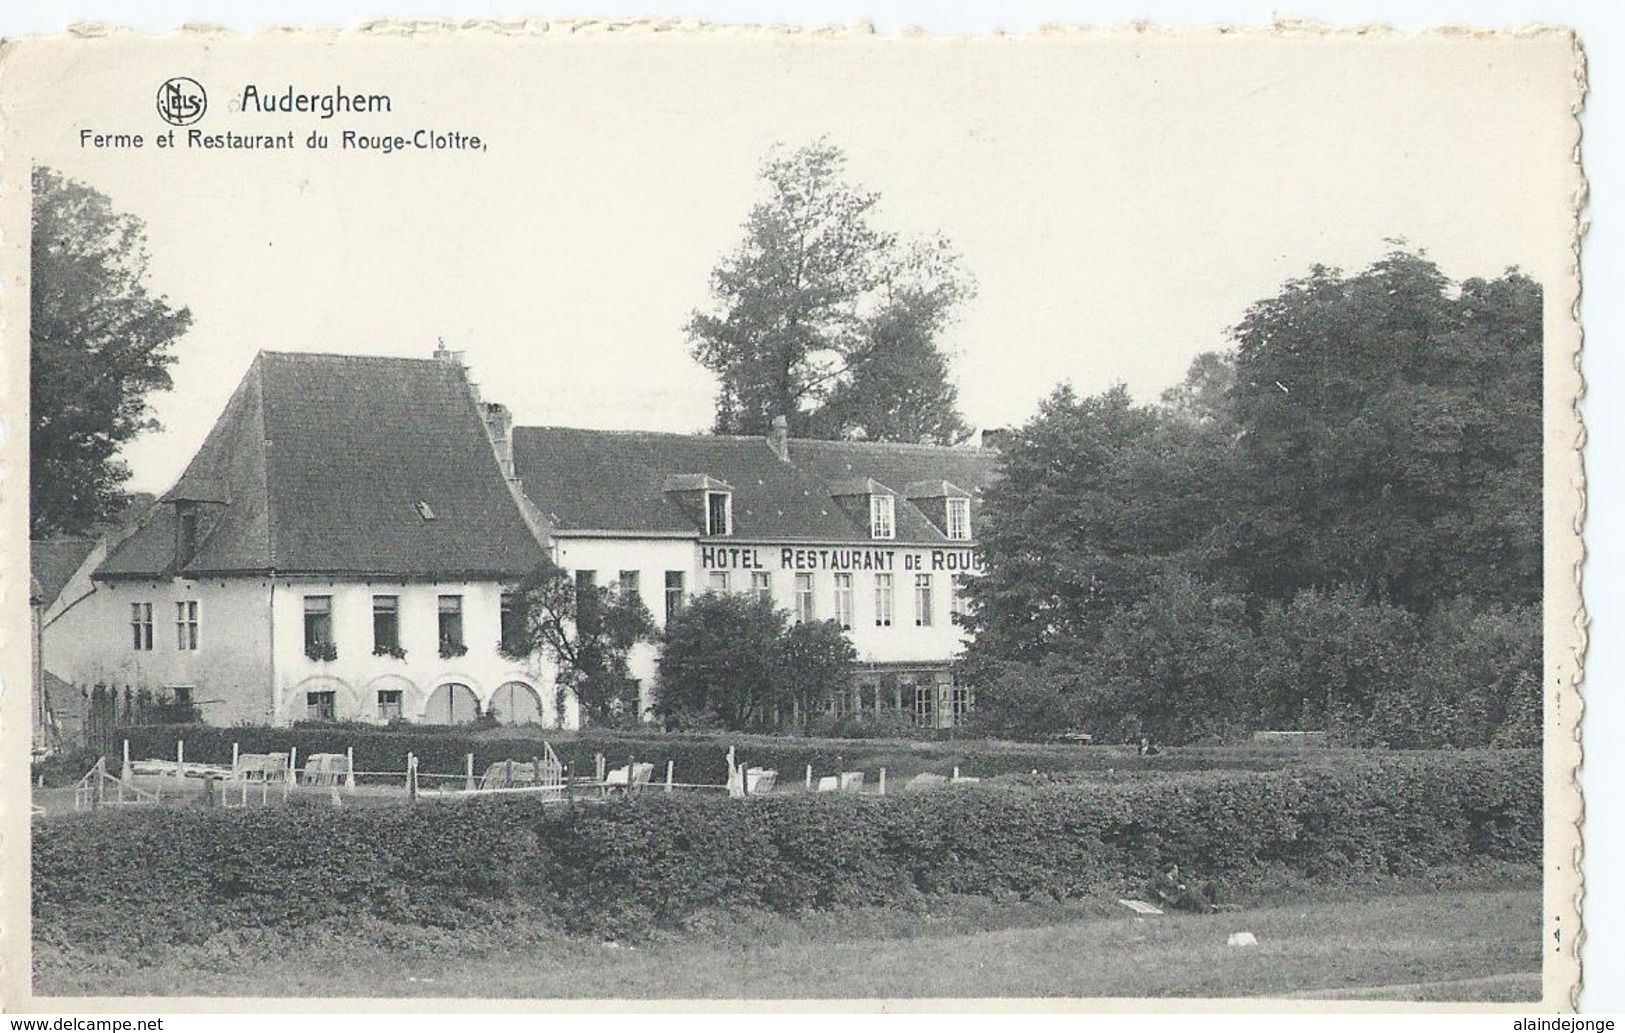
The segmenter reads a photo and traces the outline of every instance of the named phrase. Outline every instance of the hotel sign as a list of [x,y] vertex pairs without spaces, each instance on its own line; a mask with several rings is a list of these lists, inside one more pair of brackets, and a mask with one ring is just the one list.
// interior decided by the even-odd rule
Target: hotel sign
[[886,548],[864,547],[756,546],[719,546],[705,545],[700,548],[700,567],[709,570],[762,570],[775,569],[797,571],[874,571],[878,572],[909,571],[979,572],[983,569],[982,559],[974,548]]

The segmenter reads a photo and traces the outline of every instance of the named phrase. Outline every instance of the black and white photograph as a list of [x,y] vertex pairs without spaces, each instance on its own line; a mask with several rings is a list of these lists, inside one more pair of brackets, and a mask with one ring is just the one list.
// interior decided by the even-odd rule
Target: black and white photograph
[[1202,1003],[1253,1010],[1472,1009],[1532,1015],[1577,1007],[1582,508],[1578,295],[1584,54],[1572,31],[1078,30],[976,36],[542,22],[268,34],[100,32],[3,44],[7,531],[7,662],[6,729],[7,931],[7,1009],[51,1014],[261,1000],[435,1011],[607,1003],[939,1010],[976,1000],[1075,1010]]

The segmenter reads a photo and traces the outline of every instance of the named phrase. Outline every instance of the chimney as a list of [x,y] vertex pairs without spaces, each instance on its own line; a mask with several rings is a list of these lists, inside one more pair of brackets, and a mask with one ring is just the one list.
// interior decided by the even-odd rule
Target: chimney
[[447,348],[443,338],[437,338],[437,345],[432,355],[435,360],[446,362],[458,367],[465,367],[464,353]]
[[515,477],[512,443],[513,416],[510,410],[501,403],[490,402],[483,405],[483,417],[487,433],[505,477],[511,479]]
[[767,440],[770,447],[782,462],[789,462],[788,439],[788,427],[787,418],[782,414],[774,417]]

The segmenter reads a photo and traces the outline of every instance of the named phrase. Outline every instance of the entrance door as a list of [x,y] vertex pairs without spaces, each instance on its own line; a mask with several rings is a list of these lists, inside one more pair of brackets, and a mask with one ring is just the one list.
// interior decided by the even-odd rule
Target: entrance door
[[429,698],[424,723],[452,725],[472,723],[480,715],[478,698],[470,687],[461,683],[444,683],[436,688]]

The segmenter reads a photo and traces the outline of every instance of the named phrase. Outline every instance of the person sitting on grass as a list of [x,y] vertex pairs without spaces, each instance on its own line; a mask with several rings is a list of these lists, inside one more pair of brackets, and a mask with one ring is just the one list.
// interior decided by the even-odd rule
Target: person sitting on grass
[[1149,880],[1146,887],[1146,895],[1172,909],[1187,910],[1205,914],[1217,910],[1217,889],[1211,880],[1204,881],[1195,887],[1190,886],[1182,877],[1177,865],[1170,865],[1165,871]]

